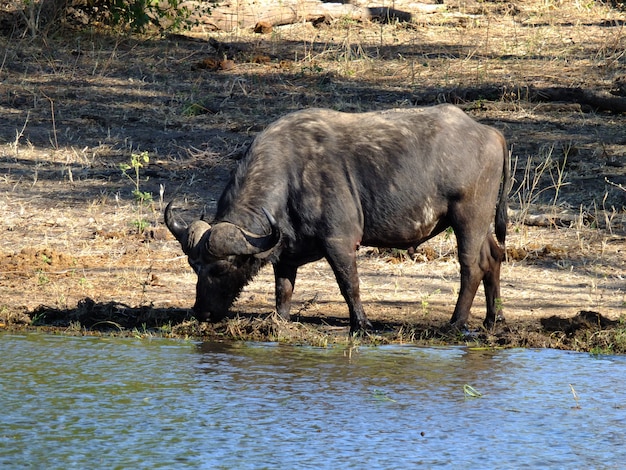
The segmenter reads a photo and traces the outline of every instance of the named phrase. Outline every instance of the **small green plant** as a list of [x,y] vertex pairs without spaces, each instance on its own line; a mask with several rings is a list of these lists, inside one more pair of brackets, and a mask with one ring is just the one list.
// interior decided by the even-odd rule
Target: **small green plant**
[[138,233],[142,233],[149,227],[150,223],[146,220],[142,218],[143,219],[138,219],[132,222],[133,226],[137,229]]
[[495,299],[495,306],[496,314],[498,314],[502,313],[503,309],[503,302],[502,298],[499,297]]
[[162,334],[167,335],[165,336],[172,334],[173,328],[171,321],[166,324],[164,324],[159,327],[158,328]]
[[183,111],[183,115],[190,117],[197,116],[210,113],[210,110],[201,102],[193,102],[187,105],[186,105]]
[[431,293],[426,295],[421,301],[421,307],[422,313],[425,317],[429,314],[430,310],[430,305],[429,300],[432,295],[437,295],[441,293],[441,289],[437,289]]
[[397,401],[389,397],[387,392],[383,390],[374,390],[372,394],[372,396],[375,400],[380,401],[393,402],[397,402]]
[[[134,184],[135,188],[132,193],[138,203],[141,204],[152,201],[152,193],[141,191],[140,187],[141,179],[139,170],[149,163],[149,155],[147,151],[145,151],[140,154],[131,153],[130,165],[127,163],[121,163],[119,166],[123,174]],[[127,172],[132,169],[134,172],[134,176],[132,176]]]
[[143,322],[140,328],[135,327],[132,331],[133,338],[140,339],[153,338],[155,335],[147,328],[147,324]]
[[36,326],[43,325],[46,319],[46,313],[43,311],[34,314],[31,320],[31,325]]
[[37,273],[38,277],[38,284],[41,285],[45,285],[49,283],[51,281],[50,280],[47,274],[43,271],[39,270]]
[[[122,172],[134,185],[132,192],[138,207],[139,216],[133,223],[139,233],[143,233],[145,229],[149,226],[149,222],[143,217],[143,209],[145,205],[152,203],[153,199],[152,194],[149,192],[141,190],[141,180],[140,169],[149,164],[149,155],[147,151],[137,154],[135,153],[131,154],[130,164],[126,163],[122,163],[118,166]],[[134,174],[128,174],[131,169]]]

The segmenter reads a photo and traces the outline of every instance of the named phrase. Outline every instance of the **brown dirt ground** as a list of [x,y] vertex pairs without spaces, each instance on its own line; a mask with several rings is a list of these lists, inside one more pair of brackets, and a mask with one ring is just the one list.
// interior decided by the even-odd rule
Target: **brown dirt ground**
[[[577,86],[626,96],[626,13],[598,3],[523,1],[505,3],[450,4],[446,13],[416,16],[413,24],[367,24],[338,20],[329,25],[298,24],[276,28],[267,36],[244,31],[166,37],[114,37],[84,31],[27,39],[15,32],[0,38],[0,232],[0,328],[35,329],[71,334],[120,334],[268,340],[327,344],[349,342],[347,310],[328,266],[322,261],[305,266],[299,273],[291,325],[272,316],[273,282],[269,267],[249,285],[233,307],[233,320],[216,325],[199,325],[188,315],[195,293],[195,278],[175,241],[162,226],[163,203],[176,196],[188,201],[188,219],[212,209],[238,156],[258,131],[282,114],[311,105],[353,111],[435,104],[445,99],[460,105],[472,116],[503,131],[512,147],[516,184],[511,196],[512,216],[508,241],[509,259],[501,271],[506,324],[489,333],[479,329],[485,308],[482,293],[477,296],[471,321],[477,332],[470,336],[454,335],[444,329],[456,299],[459,278],[453,239],[440,236],[423,247],[413,261],[403,253],[362,249],[359,264],[365,307],[376,331],[359,340],[364,342],[465,343],[488,346],[554,347],[585,350],[626,352],[626,272],[626,115],[597,111],[575,103],[539,103],[526,100],[528,87]],[[140,170],[139,190],[152,193],[153,201],[140,207],[133,197],[134,184],[118,167],[143,150],[149,152],[150,163]],[[207,40],[208,36],[228,45],[226,66]],[[537,213],[545,217],[543,227],[527,225]],[[138,234],[137,221],[148,225]]]

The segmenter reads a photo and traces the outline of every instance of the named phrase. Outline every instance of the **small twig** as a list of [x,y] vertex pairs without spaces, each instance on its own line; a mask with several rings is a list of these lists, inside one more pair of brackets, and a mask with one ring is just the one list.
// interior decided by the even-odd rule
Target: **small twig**
[[104,324],[108,325],[112,325],[118,328],[119,331],[123,331],[123,327],[118,323],[111,321],[100,321],[95,323],[89,328],[93,328],[99,325]]
[[473,387],[467,384],[466,383],[463,387],[465,397],[468,398],[481,398],[482,394]]
[[42,91],[41,90],[42,95],[50,102],[51,112],[51,120],[52,120],[54,143],[53,141],[54,148],[58,150],[59,146],[58,147],[57,132],[55,119],[54,102],[54,101]]
[[21,130],[19,131],[16,130],[16,138],[14,144],[14,149],[17,157],[19,145],[19,141],[23,136],[29,120],[30,115],[30,111],[28,111],[27,114],[24,124]]
[[1,73],[4,69],[7,58],[9,52],[9,48],[7,48],[6,47],[5,52],[1,65],[0,63],[0,71]]
[[619,188],[621,190],[626,192],[626,187],[619,183],[615,183],[609,180],[608,177],[605,177],[605,182],[612,186]]
[[296,317],[301,314],[301,313],[306,311],[312,306],[316,304],[318,300],[318,293],[315,293],[315,294],[312,298],[305,301],[304,302],[301,308],[297,311],[295,315]]
[[576,403],[576,406],[572,407],[575,409],[581,409],[580,405],[579,404],[579,399],[577,394],[572,384],[569,384],[571,390],[573,395],[573,397]]

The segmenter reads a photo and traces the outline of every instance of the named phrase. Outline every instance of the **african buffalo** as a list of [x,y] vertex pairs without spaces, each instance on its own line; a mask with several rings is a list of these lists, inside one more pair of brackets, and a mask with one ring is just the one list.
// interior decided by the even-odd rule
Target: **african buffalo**
[[[360,299],[356,252],[360,245],[407,249],[419,245],[451,226],[456,236],[461,275],[459,295],[451,321],[455,327],[464,328],[478,287],[482,279],[487,302],[486,327],[491,327],[501,317],[500,288],[500,267],[503,260],[507,221],[507,198],[511,185],[508,150],[503,136],[496,129],[477,123],[452,104],[427,108],[401,109],[363,113],[346,113],[325,109],[310,109],[293,112],[276,121],[256,137],[221,195],[213,222],[197,220],[187,226],[174,219],[171,201],[165,211],[165,223],[182,247],[198,277],[194,310],[199,321],[221,320],[243,288],[266,262],[272,263],[275,275],[276,309],[283,318],[289,318],[290,305],[298,267],[323,257],[329,262],[349,309],[351,332],[370,327]],[[490,225],[493,220],[498,244],[490,233]]]

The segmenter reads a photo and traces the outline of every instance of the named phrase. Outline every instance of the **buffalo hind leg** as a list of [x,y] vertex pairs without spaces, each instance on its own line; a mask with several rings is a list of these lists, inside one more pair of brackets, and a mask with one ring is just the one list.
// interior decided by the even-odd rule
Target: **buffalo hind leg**
[[461,285],[458,300],[450,323],[457,329],[466,329],[471,307],[481,281],[484,286],[486,299],[487,313],[483,325],[487,328],[492,328],[497,321],[503,321],[502,308],[500,294],[500,271],[501,263],[504,257],[504,250],[493,240],[492,236],[488,234],[481,245],[478,260],[472,256],[460,254],[459,259],[461,267]]
[[483,277],[483,273],[477,263],[469,264],[465,264],[461,261],[461,272],[460,291],[452,318],[450,322],[456,329],[467,329],[467,324],[471,307],[481,281]]
[[279,262],[274,265],[276,307],[277,312],[283,319],[288,320],[290,319],[290,315],[291,301],[294,288],[297,271],[297,266]]
[[349,308],[350,322],[350,332],[356,333],[372,327],[372,326],[365,313],[361,302],[360,295],[359,279],[357,270],[355,250],[346,249],[344,244],[328,244],[326,248],[327,253],[326,257],[333,270],[341,292]]
[[504,317],[502,311],[502,301],[500,295],[500,274],[501,264],[505,256],[504,249],[500,247],[490,234],[485,239],[481,250],[480,265],[483,272],[483,283],[485,292],[487,312],[486,317],[483,324],[485,328],[490,329],[498,322],[504,322]]

